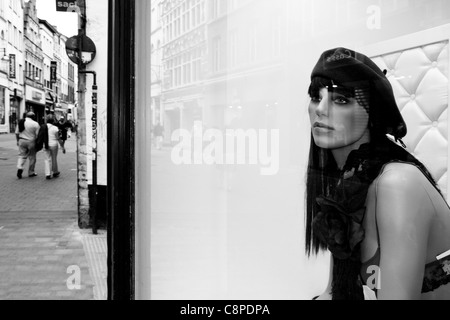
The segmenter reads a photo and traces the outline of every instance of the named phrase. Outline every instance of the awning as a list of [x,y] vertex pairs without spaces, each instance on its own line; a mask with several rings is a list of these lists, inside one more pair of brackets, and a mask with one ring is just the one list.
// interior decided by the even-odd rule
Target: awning
[[26,100],[26,105],[29,105],[41,107],[45,107],[45,105],[37,102],[35,101]]

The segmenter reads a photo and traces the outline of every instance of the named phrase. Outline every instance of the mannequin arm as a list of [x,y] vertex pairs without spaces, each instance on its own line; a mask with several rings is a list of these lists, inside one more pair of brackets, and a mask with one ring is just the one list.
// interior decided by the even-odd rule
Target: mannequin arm
[[420,299],[427,251],[427,242],[433,208],[431,201],[424,187],[429,182],[419,169],[412,165],[399,163],[393,163],[386,166],[385,171],[376,181],[376,215],[379,230],[381,255],[380,268],[381,281],[378,296],[378,300],[395,300]]

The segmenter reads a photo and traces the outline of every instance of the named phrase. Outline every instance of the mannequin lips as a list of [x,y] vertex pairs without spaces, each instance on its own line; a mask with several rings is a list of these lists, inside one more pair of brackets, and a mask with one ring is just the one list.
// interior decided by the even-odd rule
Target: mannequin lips
[[320,122],[315,122],[313,126],[314,129],[332,130],[336,130],[333,127],[326,125]]

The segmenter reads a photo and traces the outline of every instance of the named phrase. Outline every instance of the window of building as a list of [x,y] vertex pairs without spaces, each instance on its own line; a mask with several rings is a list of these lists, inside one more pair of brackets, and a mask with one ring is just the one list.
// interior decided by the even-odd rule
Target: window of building
[[197,24],[196,23],[197,19],[196,21],[196,12],[195,7],[191,9],[191,23],[192,27],[196,27]]
[[5,16],[5,3],[7,3],[3,0],[1,0],[0,3],[0,16],[3,17]]
[[196,25],[199,25],[201,22],[201,18],[200,5],[199,3],[196,7],[196,19],[197,17]]
[[177,87],[181,85],[181,68],[182,70],[181,63],[181,56],[179,56],[175,58],[176,63],[175,72],[175,86]]
[[167,81],[164,82],[165,88],[168,89],[169,89],[174,86],[173,66],[173,59],[169,59],[166,63]]
[[213,39],[212,46],[212,62],[213,72],[217,72],[220,71],[221,67],[221,51],[220,53],[221,47],[221,38],[219,37],[217,37]]
[[0,125],[4,125],[6,122],[6,115],[5,98],[5,89],[4,87],[0,87]]
[[274,57],[279,57],[281,54],[281,35],[282,37],[281,30],[281,18],[278,14],[273,21],[272,36],[272,46],[273,50],[272,53]]
[[23,41],[20,40],[23,39],[22,31],[19,31],[19,50],[22,51],[23,49]]
[[185,31],[189,31],[190,29],[190,11],[187,10],[184,14],[184,27]]
[[184,54],[183,74],[183,82],[185,85],[190,83],[191,81],[191,55],[189,52]]
[[191,53],[192,63],[191,61],[192,70],[191,68],[192,76],[192,80],[193,82],[197,82],[200,80],[201,76],[200,77],[201,65],[201,49],[197,48],[195,48]]
[[200,9],[200,21],[202,24],[205,20],[205,2],[201,2],[199,5]]
[[228,0],[228,4],[227,2],[228,8],[228,12],[230,12],[236,9],[237,7],[237,0]]
[[238,62],[238,30],[234,30],[230,31],[229,38],[229,64],[230,68],[233,68],[237,66]]
[[212,0],[211,14],[213,19],[215,19],[219,17],[220,13],[220,0]]
[[11,22],[8,22],[8,41],[11,45],[13,42],[13,30]]
[[249,58],[250,62],[254,62],[257,58],[258,43],[257,34],[257,27],[256,23],[254,23],[250,26],[249,31]]

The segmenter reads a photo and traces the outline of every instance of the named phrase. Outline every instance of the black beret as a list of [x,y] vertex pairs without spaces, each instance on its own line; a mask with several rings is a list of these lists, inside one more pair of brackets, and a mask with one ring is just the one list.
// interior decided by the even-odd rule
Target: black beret
[[322,55],[312,71],[311,78],[320,77],[330,79],[343,86],[359,88],[370,86],[370,114],[377,127],[385,133],[393,135],[397,139],[405,136],[407,132],[407,128],[396,103],[392,87],[384,72],[369,58],[362,54],[349,49],[341,47],[325,51]]

